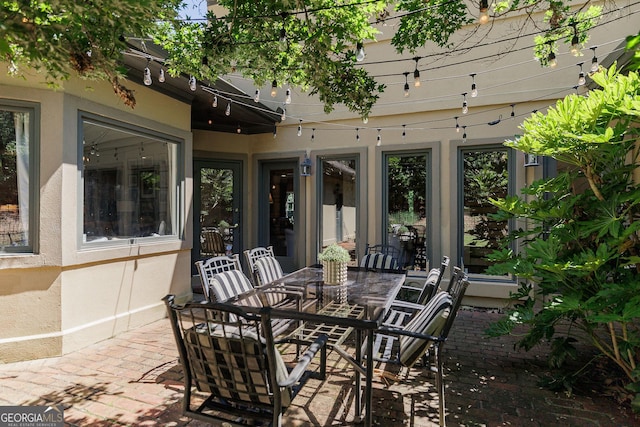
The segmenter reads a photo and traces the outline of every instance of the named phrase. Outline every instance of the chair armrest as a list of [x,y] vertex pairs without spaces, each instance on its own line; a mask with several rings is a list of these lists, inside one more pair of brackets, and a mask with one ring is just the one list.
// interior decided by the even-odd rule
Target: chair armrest
[[322,350],[323,354],[323,364],[326,359],[326,349],[327,335],[320,335],[305,351],[300,357],[296,366],[292,369],[287,378],[283,382],[279,383],[279,386],[284,387],[290,387],[298,382],[304,374],[308,366],[318,351]]

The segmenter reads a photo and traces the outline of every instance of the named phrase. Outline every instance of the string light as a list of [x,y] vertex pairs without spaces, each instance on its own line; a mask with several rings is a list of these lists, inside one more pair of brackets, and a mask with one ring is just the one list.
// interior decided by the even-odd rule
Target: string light
[[479,11],[480,13],[478,19],[478,23],[482,25],[482,24],[486,24],[489,20],[488,9],[488,0],[481,0],[480,3]]
[[149,66],[151,59],[147,57],[147,63],[145,69],[144,68],[143,82],[146,86],[150,86],[152,83],[151,70],[150,72]]
[[402,126],[403,129],[402,134],[402,139],[405,139],[406,135],[406,129],[405,131],[406,126],[404,123]]
[[360,141],[359,128],[356,128],[356,142],[359,143]]
[[166,81],[164,68],[162,66],[159,73],[158,81],[161,83],[164,83]]
[[257,104],[260,100],[260,89],[256,89],[254,99],[254,100]]
[[218,99],[217,94],[214,94],[213,100],[212,102],[212,106],[213,108],[217,108],[218,104]]
[[593,73],[597,72],[599,68],[599,66],[598,59],[597,59],[595,51],[597,47],[592,47],[590,48],[593,52],[593,57],[591,63],[590,71]]
[[547,61],[547,66],[551,68],[555,68],[557,65],[557,61],[555,53],[552,51],[551,51],[548,56]]
[[467,114],[468,112],[468,106],[466,98],[467,93],[466,92],[462,94],[463,98],[462,110],[462,114]]
[[472,78],[471,93],[471,97],[477,97],[478,93],[477,87],[476,86],[475,79],[476,73],[469,74]]
[[286,90],[285,104],[290,104],[292,100],[291,95],[291,89],[289,86]]
[[511,104],[510,107],[511,105],[511,111],[510,116],[511,118],[515,118],[515,104]]
[[362,62],[365,58],[365,53],[363,44],[360,42],[358,42],[356,46],[357,53],[356,54],[356,61],[358,62]]
[[466,127],[468,126],[464,126],[462,127],[463,129],[463,133],[462,142],[465,143],[467,142],[467,138]]
[[574,33],[572,38],[571,43],[570,53],[574,56],[578,57],[582,55],[581,51],[580,46],[579,38],[577,32],[577,28],[576,24],[573,24],[573,31]]
[[420,77],[420,73],[418,69],[418,62],[420,58],[419,57],[415,57],[414,59],[416,64],[415,63],[414,78],[414,87],[420,87],[421,85]]
[[230,116],[231,112],[231,102],[230,100],[227,104],[227,106],[225,110],[225,114],[226,116]]
[[273,132],[273,138],[275,139],[277,136],[277,127],[274,123]]
[[577,64],[580,68],[580,70],[577,84],[579,85],[577,86],[582,86],[586,84],[586,79],[585,74],[582,69],[583,64],[582,62],[578,64]]
[[285,121],[286,119],[286,109],[284,105],[283,105],[281,117],[281,121]]
[[458,122],[458,116],[456,116],[454,117],[455,121],[455,129],[458,134],[460,131],[460,126]]
[[271,97],[275,97],[277,94],[277,80],[274,79],[272,82],[271,91]]
[[241,128],[239,124],[238,123],[237,129],[237,133],[240,134],[241,132]]
[[190,76],[189,83],[189,87],[191,91],[196,91],[197,87],[197,82],[195,77],[194,76]]
[[362,120],[363,124],[368,124],[368,117],[363,117]]
[[377,144],[375,145],[380,146],[381,144],[381,128],[378,128],[377,131],[378,131],[377,138]]
[[410,93],[409,93],[408,74],[409,74],[408,72],[404,72],[405,81],[404,88],[404,97],[408,97]]
[[299,124],[297,130],[297,135],[299,138],[302,134],[302,120],[299,120]]
[[314,142],[315,136],[315,128],[312,128],[311,141]]

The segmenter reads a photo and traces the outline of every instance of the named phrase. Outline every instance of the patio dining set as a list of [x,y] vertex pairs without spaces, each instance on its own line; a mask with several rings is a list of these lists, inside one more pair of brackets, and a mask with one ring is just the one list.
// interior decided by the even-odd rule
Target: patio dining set
[[285,275],[271,247],[258,247],[243,252],[250,274],[244,274],[238,254],[218,256],[196,262],[205,301],[176,305],[173,295],[166,295],[165,301],[184,372],[183,414],[194,419],[225,425],[281,425],[288,406],[310,378],[323,379],[327,376],[327,352],[335,352],[353,372],[354,421],[369,426],[373,424],[372,384],[374,375],[385,375],[385,365],[398,365],[403,369],[424,369],[435,374],[439,411],[439,425],[446,425],[442,351],[468,285],[468,278],[460,268],[453,267],[448,281],[444,280],[449,270],[449,259],[444,257],[441,264],[419,280],[409,277],[392,255],[371,246],[357,267],[349,267],[346,281],[339,284],[324,283],[321,265],[313,265]]

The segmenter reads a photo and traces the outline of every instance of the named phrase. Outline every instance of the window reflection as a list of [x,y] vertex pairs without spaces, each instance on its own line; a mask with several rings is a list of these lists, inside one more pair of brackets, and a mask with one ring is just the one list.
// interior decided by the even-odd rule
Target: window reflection
[[178,144],[128,129],[118,128],[116,126],[85,119],[82,127],[84,200],[83,209],[83,238],[85,242],[112,240],[124,238],[169,235],[176,235],[177,151]]

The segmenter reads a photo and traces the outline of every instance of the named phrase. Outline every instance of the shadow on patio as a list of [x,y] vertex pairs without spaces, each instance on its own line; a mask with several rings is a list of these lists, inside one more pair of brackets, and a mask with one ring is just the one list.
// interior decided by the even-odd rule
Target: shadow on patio
[[[181,416],[182,372],[168,321],[162,320],[71,354],[51,359],[0,365],[0,405],[63,405],[65,410],[65,424],[71,426],[152,426],[199,426],[204,424]],[[490,339],[482,337],[482,332],[491,321],[500,315],[484,311],[462,309],[459,314],[445,349],[445,371],[447,419],[448,426],[640,426],[640,417],[635,416],[608,397],[603,397],[595,390],[579,391],[571,396],[539,388],[538,381],[546,371],[545,358],[541,352],[514,352],[512,338]],[[384,426],[437,426],[437,402],[432,375],[415,367],[406,378],[403,370],[400,382],[386,381],[380,376],[374,377],[374,424]],[[351,375],[343,369],[344,362],[331,353],[326,381],[310,380],[285,414],[285,426],[340,426],[351,425],[353,397]],[[387,367],[390,377],[397,371]]]

